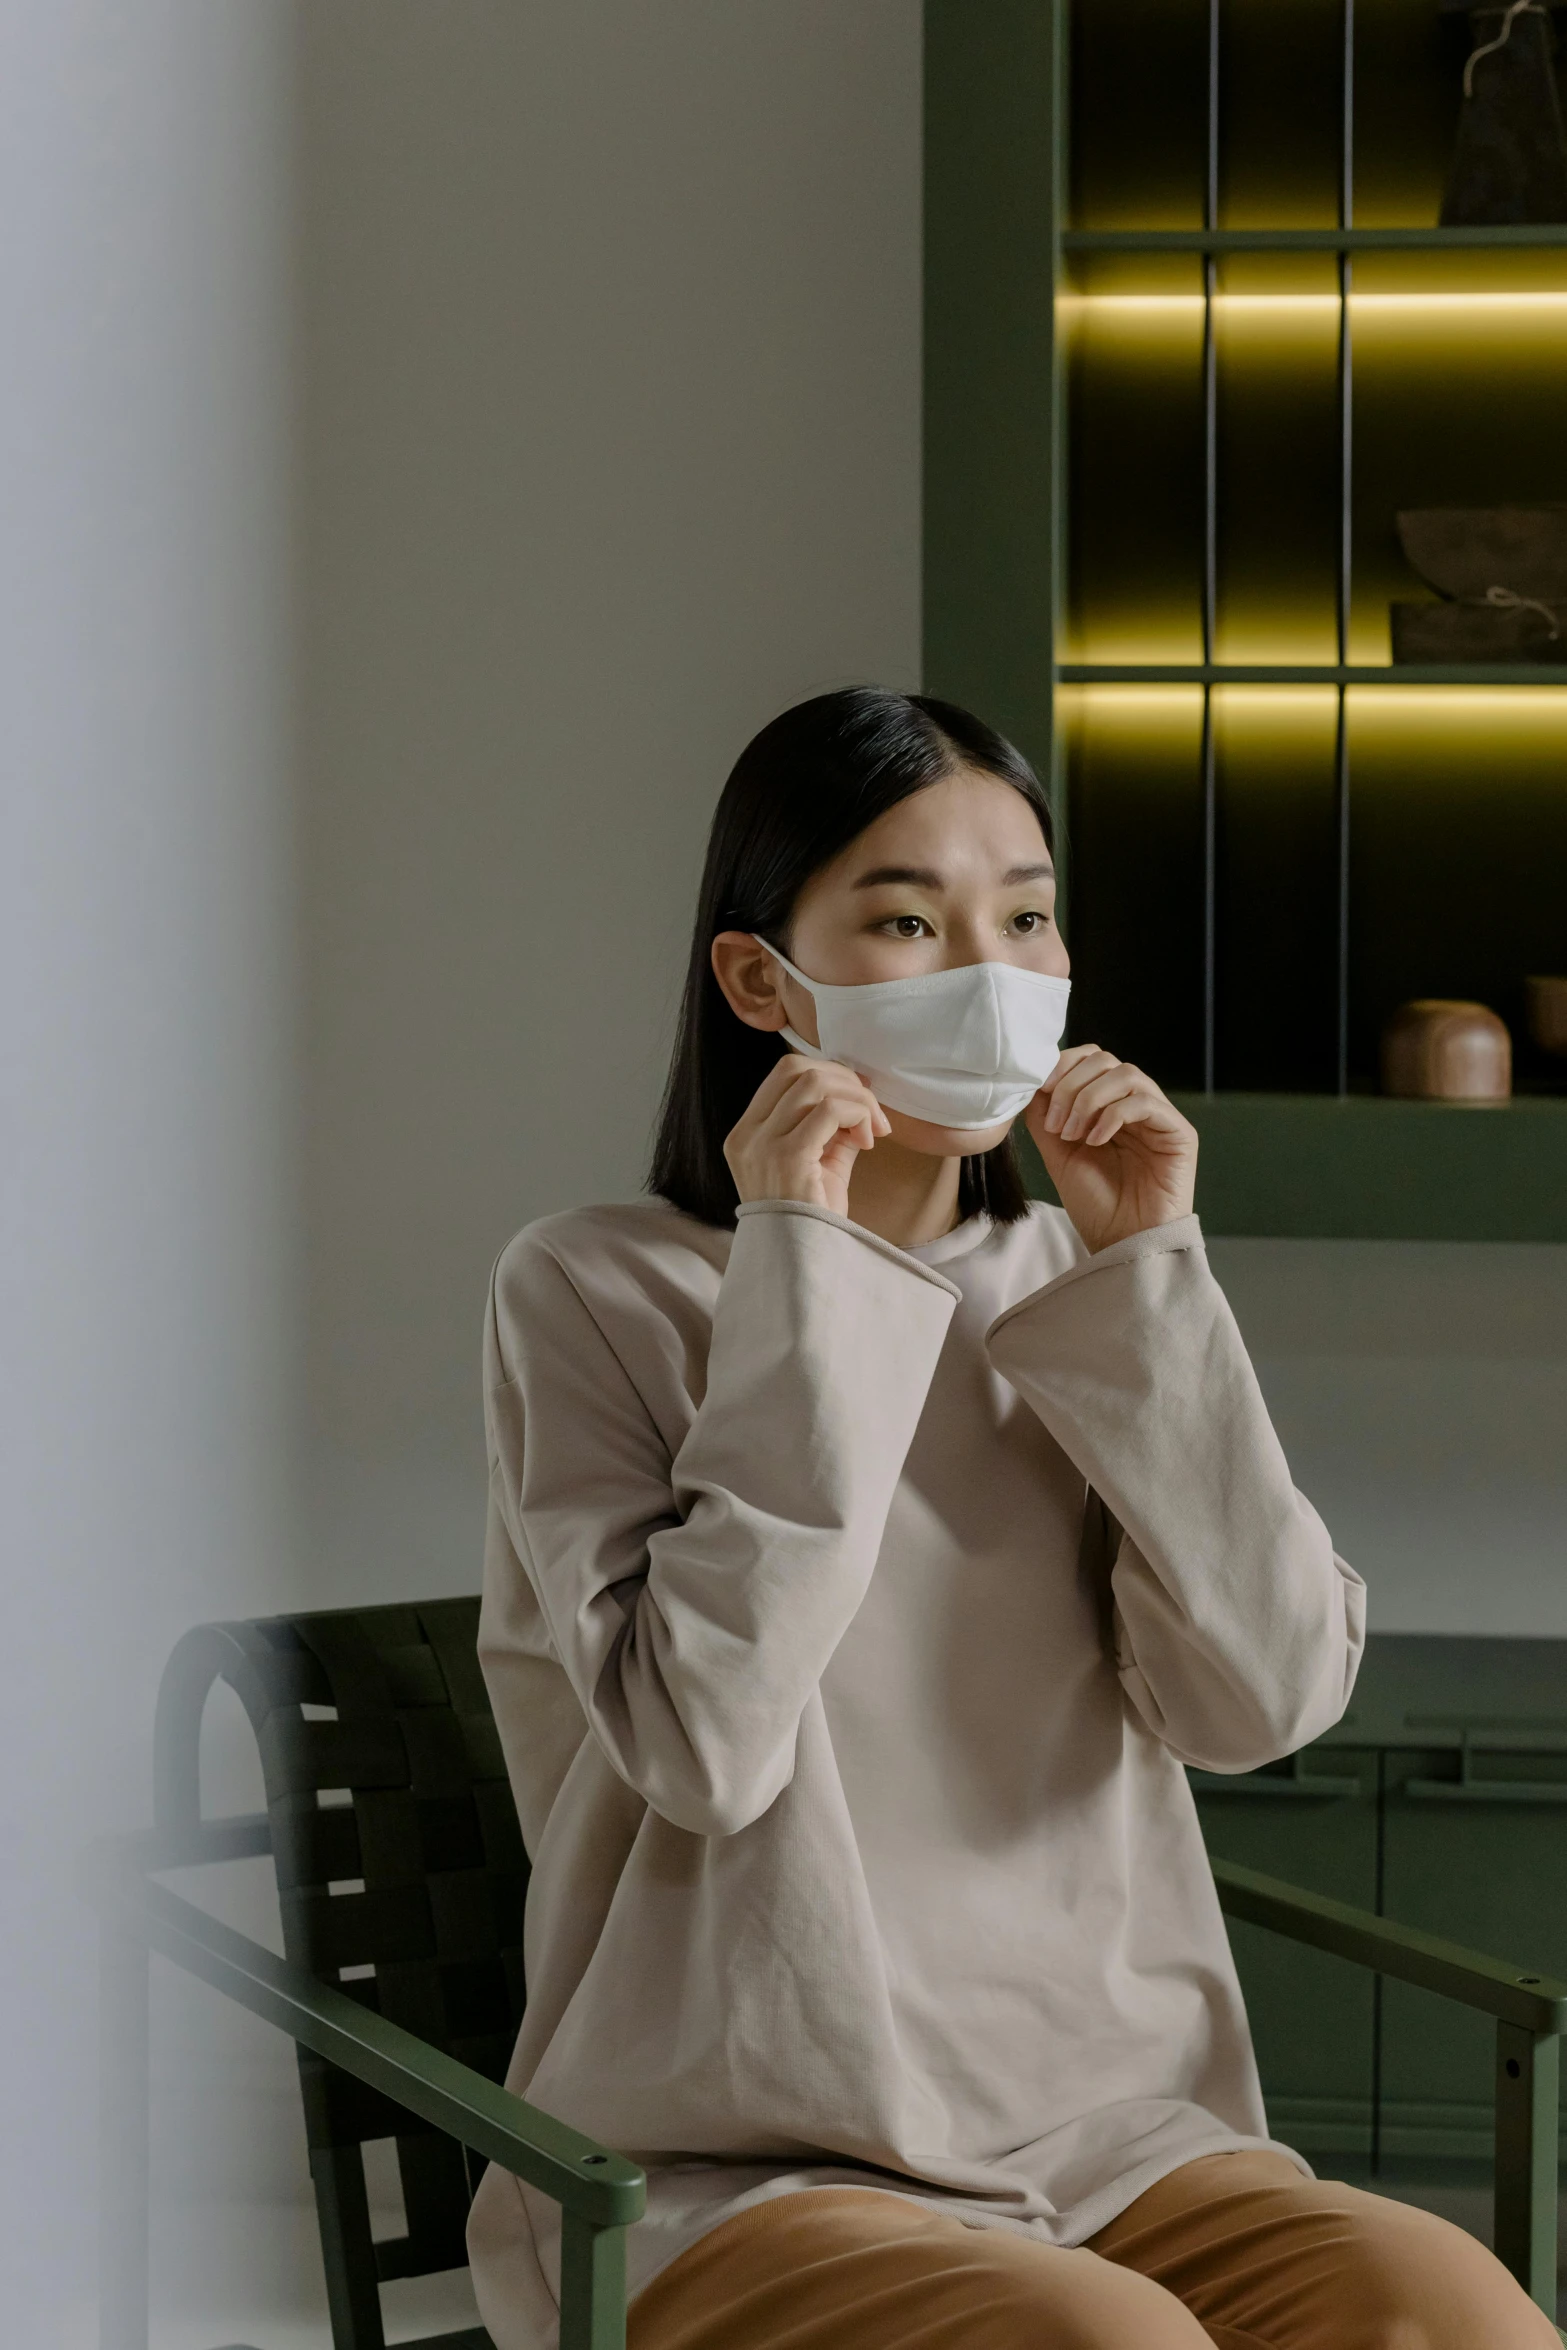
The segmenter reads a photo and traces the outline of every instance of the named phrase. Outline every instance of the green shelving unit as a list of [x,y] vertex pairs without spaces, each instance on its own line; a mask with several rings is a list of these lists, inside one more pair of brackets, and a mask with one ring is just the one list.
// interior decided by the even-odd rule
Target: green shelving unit
[[1227,1236],[1567,1242],[1567,1114],[1560,1103],[1526,1097],[1487,1107],[1381,1100],[1374,1097],[1286,1096],[1221,1094],[1175,1096],[1201,1133],[1197,1205],[1209,1231]]
[[[1398,506],[1567,499],[1567,448],[1554,421],[1567,354],[1567,225],[1442,230],[1434,222],[1462,66],[1422,0],[1127,0],[1112,11],[1091,0],[926,0],[926,682],[994,717],[1052,777],[1079,1025],[1169,1084],[1202,1128],[1204,1217],[1225,1233],[1567,1240],[1567,1090],[1520,1036],[1524,974],[1567,967],[1567,664],[1395,668],[1385,654],[1387,596],[1420,590],[1400,569],[1391,521]],[[1375,1098],[1376,1031],[1412,995],[1477,995],[1510,1019],[1528,1092],[1498,1112]]]
[[[1560,1243],[1567,1240],[1567,1183],[1563,1174],[1567,1121],[1560,1103],[1523,1097],[1486,1108],[1349,1096],[1174,1092],[1173,1098],[1201,1134],[1196,1204],[1207,1232],[1218,1236]],[[1024,1143],[1027,1178],[1033,1196],[1054,1200],[1055,1193],[1031,1143]]]

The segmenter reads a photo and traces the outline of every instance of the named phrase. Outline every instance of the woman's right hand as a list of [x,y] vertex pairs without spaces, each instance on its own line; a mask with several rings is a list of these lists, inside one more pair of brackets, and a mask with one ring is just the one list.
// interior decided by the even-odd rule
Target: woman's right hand
[[788,1053],[769,1072],[747,1110],[725,1140],[724,1153],[742,1203],[772,1199],[796,1200],[847,1215],[849,1182],[858,1154],[890,1132],[890,1122],[865,1081],[845,1066]]

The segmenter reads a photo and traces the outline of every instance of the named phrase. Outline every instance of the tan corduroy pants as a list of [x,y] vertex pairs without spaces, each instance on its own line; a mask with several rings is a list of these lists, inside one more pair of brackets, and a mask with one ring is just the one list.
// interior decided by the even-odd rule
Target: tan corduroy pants
[[628,2350],[1211,2350],[1560,2350],[1555,2330],[1483,2245],[1435,2216],[1332,2181],[1309,2181],[1279,2155],[1243,2151],[1194,2161],[1155,2185],[1082,2249],[1064,2250],[932,2212],[875,2189],[827,2189],[790,2193],[742,2211],[682,2254],[631,2303]]

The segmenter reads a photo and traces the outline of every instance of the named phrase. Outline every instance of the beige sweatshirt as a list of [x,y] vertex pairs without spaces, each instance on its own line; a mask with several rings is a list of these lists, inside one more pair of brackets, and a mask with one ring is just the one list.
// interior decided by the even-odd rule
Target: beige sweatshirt
[[[828,1211],[775,1201],[742,1208],[733,1235],[654,1204],[573,1211],[525,1230],[497,1265],[485,1341],[491,1496],[480,1648],[534,1871],[525,1923],[529,2001],[508,2085],[649,2168],[649,2218],[631,2233],[632,2288],[748,2200],[821,2184],[875,2184],[1058,2244],[1080,2243],[1169,2170],[1208,2152],[1269,2142],[1243,2009],[1182,1763],[1238,1772],[1290,1751],[1340,1718],[1360,1655],[1365,1591],[1293,1484],[1194,1217],[1088,1256],[1064,1214],[1041,1206],[1012,1228],[976,1217],[933,1246],[903,1252]],[[554,2206],[492,2167],[477,2195],[469,2234],[480,2309],[501,2350],[541,2350],[555,2339],[559,2225]]]

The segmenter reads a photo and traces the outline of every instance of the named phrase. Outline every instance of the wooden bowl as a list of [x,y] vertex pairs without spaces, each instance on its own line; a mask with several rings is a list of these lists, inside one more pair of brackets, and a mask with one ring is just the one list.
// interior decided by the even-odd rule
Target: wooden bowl
[[1491,1103],[1509,1098],[1511,1091],[1511,1037],[1503,1021],[1484,1004],[1459,1000],[1419,999],[1402,1005],[1388,1021],[1382,1036],[1382,1081],[1385,1094],[1402,1098]]
[[1525,981],[1528,1026],[1531,1037],[1544,1051],[1567,1056],[1567,976],[1532,976]]

